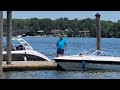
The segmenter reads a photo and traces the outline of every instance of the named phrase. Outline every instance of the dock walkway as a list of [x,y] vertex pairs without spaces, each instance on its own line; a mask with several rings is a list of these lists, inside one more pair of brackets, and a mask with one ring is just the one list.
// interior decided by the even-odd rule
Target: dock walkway
[[3,71],[17,71],[30,70],[53,70],[57,69],[57,64],[51,61],[12,61],[11,64],[7,65],[5,60],[4,62],[3,60]]

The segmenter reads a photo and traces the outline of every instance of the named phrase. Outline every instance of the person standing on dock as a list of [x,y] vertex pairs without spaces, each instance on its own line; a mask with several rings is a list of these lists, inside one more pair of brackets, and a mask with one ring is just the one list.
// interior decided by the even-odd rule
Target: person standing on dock
[[59,35],[59,40],[58,38],[56,46],[57,48],[57,52],[56,57],[58,57],[60,55],[64,55],[64,50],[68,49],[67,48],[67,46],[66,39],[64,37],[62,32],[60,32]]

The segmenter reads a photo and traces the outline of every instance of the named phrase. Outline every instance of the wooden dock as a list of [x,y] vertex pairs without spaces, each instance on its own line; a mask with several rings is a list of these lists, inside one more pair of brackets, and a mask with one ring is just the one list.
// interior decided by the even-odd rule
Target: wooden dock
[[57,64],[51,61],[12,61],[10,65],[9,63],[8,66],[4,60],[3,63],[3,71],[17,71],[30,70],[56,70],[57,68]]

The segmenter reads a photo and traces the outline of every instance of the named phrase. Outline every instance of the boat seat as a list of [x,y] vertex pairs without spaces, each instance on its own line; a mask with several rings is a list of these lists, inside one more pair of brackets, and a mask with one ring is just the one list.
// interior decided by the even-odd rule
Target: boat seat
[[24,45],[20,45],[16,47],[16,50],[24,50],[26,49],[22,46]]

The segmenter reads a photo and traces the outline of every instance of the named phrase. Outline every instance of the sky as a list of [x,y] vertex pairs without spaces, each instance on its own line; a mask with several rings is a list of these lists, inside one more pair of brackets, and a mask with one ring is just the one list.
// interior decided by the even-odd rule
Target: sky
[[[52,20],[59,19],[57,18],[64,17],[62,18],[66,17],[70,19],[76,19],[74,18],[83,19],[89,18],[93,19],[95,18],[95,14],[98,13],[100,13],[101,17],[101,20],[103,20],[117,22],[120,18],[120,11],[13,11],[12,16],[13,14],[12,18],[25,19],[33,18],[35,17],[40,19],[45,18],[51,18]],[[6,11],[3,12],[3,17],[6,18]]]

